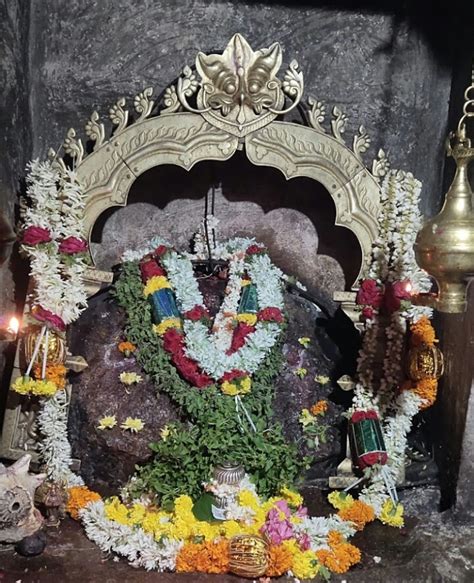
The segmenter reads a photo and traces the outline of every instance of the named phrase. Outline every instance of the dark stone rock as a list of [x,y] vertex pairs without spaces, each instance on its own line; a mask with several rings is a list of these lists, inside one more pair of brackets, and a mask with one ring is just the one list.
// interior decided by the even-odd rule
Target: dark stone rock
[[46,547],[47,539],[45,533],[40,530],[36,533],[21,540],[15,547],[16,552],[25,557],[33,557],[42,554]]
[[[104,494],[115,492],[133,472],[136,464],[146,461],[151,454],[148,444],[159,439],[161,428],[176,417],[175,408],[165,394],[157,394],[156,389],[132,358],[124,358],[116,346],[123,338],[124,315],[121,310],[105,293],[92,299],[86,312],[74,326],[71,336],[71,352],[81,354],[88,362],[89,368],[73,379],[73,389],[69,420],[69,433],[74,456],[81,460],[81,474],[89,485]],[[145,425],[143,430],[136,434],[120,429],[120,425],[128,417],[137,417],[142,419]],[[143,382],[127,387],[120,382],[119,375],[125,371],[136,372],[142,376]],[[111,430],[97,430],[99,419],[106,415],[116,415],[118,425]]]
[[[178,417],[176,407],[166,395],[160,394],[132,358],[124,358],[116,347],[123,336],[124,314],[105,292],[93,298],[88,308],[70,332],[70,345],[72,353],[83,355],[90,367],[74,378],[69,420],[69,433],[74,456],[81,460],[81,474],[89,485],[105,494],[115,492],[133,472],[136,465],[145,462],[150,456],[149,444],[160,439],[160,428]],[[286,363],[276,383],[275,411],[288,439],[298,442],[301,452],[312,457],[313,461],[308,478],[323,478],[332,472],[340,459],[343,437],[341,431],[341,413],[344,407],[332,396],[342,392],[335,384],[335,373],[339,368],[343,347],[337,344],[354,331],[352,323],[346,318],[346,328],[341,328],[338,342],[329,336],[323,324],[327,322],[325,314],[324,295],[318,297],[322,310],[308,300],[292,294],[286,294],[286,304],[289,320],[283,351]],[[321,398],[328,401],[328,410],[319,422],[326,427],[326,440],[314,451],[305,445],[298,419],[302,409],[309,407]],[[206,303],[214,314],[222,299],[225,281],[215,276],[200,280]],[[141,418],[145,424],[144,429],[135,435],[122,430],[119,426],[128,416]],[[134,371],[143,376],[144,381],[127,389],[119,380],[121,371]],[[115,415],[119,424],[111,430],[97,430],[99,419],[106,415]],[[311,343],[306,349],[297,341],[302,335],[311,338]],[[307,375],[302,379],[295,374],[298,368],[307,368]],[[315,382],[316,375],[328,376],[328,383]]]

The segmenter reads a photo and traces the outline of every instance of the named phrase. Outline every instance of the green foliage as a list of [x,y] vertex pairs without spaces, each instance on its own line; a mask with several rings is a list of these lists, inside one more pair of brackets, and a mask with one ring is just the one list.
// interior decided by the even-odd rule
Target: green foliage
[[128,316],[126,331],[127,338],[138,346],[137,359],[145,371],[154,381],[158,391],[167,393],[180,408],[181,421],[175,424],[171,433],[166,440],[161,440],[149,446],[156,453],[151,462],[137,469],[137,478],[133,486],[133,493],[151,490],[158,494],[164,504],[171,502],[177,495],[186,494],[196,498],[202,490],[202,482],[209,479],[212,468],[218,463],[229,459],[242,463],[255,482],[258,490],[264,496],[275,494],[282,484],[292,485],[307,461],[300,458],[295,445],[286,442],[280,424],[275,421],[272,408],[273,392],[273,383],[282,365],[281,346],[275,346],[252,379],[252,392],[243,397],[243,401],[257,428],[257,433],[251,431],[243,415],[240,422],[236,412],[234,399],[222,394],[216,386],[200,389],[193,387],[181,378],[163,347],[161,339],[152,329],[152,315],[150,305],[143,296],[142,285],[137,264],[127,262],[115,287],[115,296],[119,304],[126,309]]

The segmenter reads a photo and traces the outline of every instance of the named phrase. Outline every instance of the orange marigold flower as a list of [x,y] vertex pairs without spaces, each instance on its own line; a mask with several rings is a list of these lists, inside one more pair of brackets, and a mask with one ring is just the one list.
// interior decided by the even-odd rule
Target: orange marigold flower
[[328,543],[330,547],[333,547],[337,545],[345,542],[343,537],[341,533],[338,531],[331,530],[333,531],[329,531],[328,536]]
[[218,542],[209,541],[204,543],[187,543],[181,549],[176,560],[176,572],[182,572],[224,573],[228,572],[229,564],[229,544],[227,540],[222,540]]
[[118,347],[119,351],[127,355],[134,352],[136,350],[136,346],[132,343],[128,341],[123,341],[118,344]]
[[353,522],[357,530],[362,530],[367,523],[373,521],[375,518],[375,514],[372,507],[360,500],[356,500],[351,506],[345,509],[341,510],[338,514],[342,520],[350,521]]
[[279,577],[291,569],[293,559],[291,551],[286,547],[282,545],[271,546],[269,550],[268,559],[268,567],[266,573],[267,576],[272,577]]
[[340,543],[328,550],[323,549],[316,551],[316,555],[320,563],[331,571],[340,574],[347,572],[349,568],[361,560],[361,554],[358,548],[351,544],[347,543]]
[[436,342],[436,338],[435,331],[429,319],[425,316],[423,316],[416,322],[410,325],[411,335],[410,342],[412,346],[418,346],[424,344],[432,345]]
[[318,402],[313,405],[310,409],[311,414],[314,416],[320,415],[325,414],[328,408],[328,404],[326,400],[319,400]]
[[416,382],[413,388],[413,392],[417,395],[424,400],[420,407],[421,410],[425,409],[433,405],[436,399],[438,382],[435,378],[427,378]]
[[[47,364],[45,371],[45,380],[52,382],[56,385],[58,389],[64,389],[66,385],[66,373],[67,371],[65,366],[61,364]],[[42,373],[42,366],[39,364],[35,364],[33,371],[34,376],[37,380],[41,379]]]
[[79,518],[79,510],[85,507],[88,503],[100,500],[101,496],[97,493],[91,490],[86,486],[74,486],[68,489],[68,500],[66,509],[73,519],[78,520]]

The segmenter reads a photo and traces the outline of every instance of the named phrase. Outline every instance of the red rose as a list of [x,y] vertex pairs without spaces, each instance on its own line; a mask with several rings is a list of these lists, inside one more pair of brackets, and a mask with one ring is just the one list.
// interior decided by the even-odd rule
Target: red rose
[[22,241],[23,244],[29,246],[33,246],[37,245],[41,243],[46,243],[51,241],[52,239],[51,233],[49,229],[36,226],[31,226],[24,230]]
[[266,252],[266,250],[264,247],[254,244],[252,244],[247,248],[246,253],[247,255],[262,254]]
[[374,310],[371,306],[367,306],[363,308],[362,313],[363,317],[366,319],[372,319],[374,315]]
[[285,320],[282,313],[281,310],[275,307],[268,307],[259,311],[257,315],[258,320],[272,322],[281,323]]
[[141,263],[140,264],[140,268],[142,280],[145,284],[151,277],[158,276],[162,276],[166,275],[165,271],[158,265],[154,259],[150,259]]
[[255,331],[255,327],[242,322],[240,322],[234,330],[230,347],[227,351],[227,355],[230,355],[236,352],[243,347],[246,341],[248,335]]
[[33,317],[37,320],[51,325],[51,327],[58,329],[56,330],[64,331],[66,327],[64,322],[61,317],[44,308],[40,306],[33,307],[32,313]]
[[356,423],[364,420],[368,420],[372,419],[377,420],[379,419],[378,416],[377,412],[374,410],[369,410],[367,411],[357,411],[353,413],[351,417],[351,421],[352,423]]
[[168,247],[164,245],[160,245],[155,249],[154,254],[155,256],[159,258],[163,256],[168,250]]
[[64,239],[60,242],[59,247],[59,252],[63,254],[72,255],[74,254],[86,252],[88,247],[87,243],[84,239],[71,236]]
[[210,315],[208,311],[204,306],[200,305],[195,305],[192,309],[184,313],[184,317],[190,320],[195,321],[199,321],[203,319],[210,319]]
[[226,381],[231,382],[236,379],[242,378],[248,376],[248,375],[249,374],[244,371],[234,369],[234,370],[227,372],[222,376],[221,381],[221,382],[225,382]]
[[388,283],[385,287],[385,292],[383,300],[384,308],[388,313],[392,313],[400,309],[401,305],[401,301],[410,299],[410,282],[406,280],[404,281],[399,281],[392,283]]
[[375,280],[371,279],[367,279],[362,281],[361,285],[357,293],[356,300],[357,304],[362,305],[368,305],[374,308],[380,307],[383,298],[381,289]]

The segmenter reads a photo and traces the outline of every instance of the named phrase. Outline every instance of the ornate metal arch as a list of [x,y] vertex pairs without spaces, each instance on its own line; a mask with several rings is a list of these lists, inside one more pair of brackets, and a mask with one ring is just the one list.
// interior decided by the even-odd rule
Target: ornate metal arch
[[[270,47],[254,51],[241,35],[235,34],[221,55],[197,53],[195,71],[186,66],[176,85],[165,89],[163,108],[155,108],[150,87],[134,97],[135,120],[130,121],[124,98],[119,99],[109,110],[109,116],[115,128],[109,139],[105,139],[105,125],[100,122],[98,113],[94,111],[86,126],[86,134],[93,144],[92,152],[87,154],[74,129],[69,130],[63,145],[65,153],[74,159],[78,176],[86,192],[85,223],[89,239],[96,220],[103,211],[114,206],[125,206],[130,188],[140,174],[157,165],[174,164],[189,170],[194,164],[204,160],[228,160],[240,147],[244,149],[249,160],[256,165],[271,166],[280,170],[287,179],[299,176],[309,177],[322,183],[332,196],[336,209],[336,224],[349,228],[357,236],[362,252],[362,265],[357,279],[363,275],[372,244],[377,235],[377,219],[380,203],[379,179],[388,170],[388,162],[382,149],[370,172],[364,165],[362,156],[371,140],[362,125],[349,148],[342,137],[348,117],[337,107],[333,108],[328,131],[324,127],[325,105],[309,96],[305,105],[301,104],[304,89],[303,76],[296,61],[292,61],[282,81],[277,76],[282,60],[280,44],[276,43]],[[276,120],[294,108],[299,104],[303,105],[307,126]],[[88,273],[90,293],[94,293],[107,275],[91,268]],[[61,164],[66,163],[51,151],[51,155]]]

